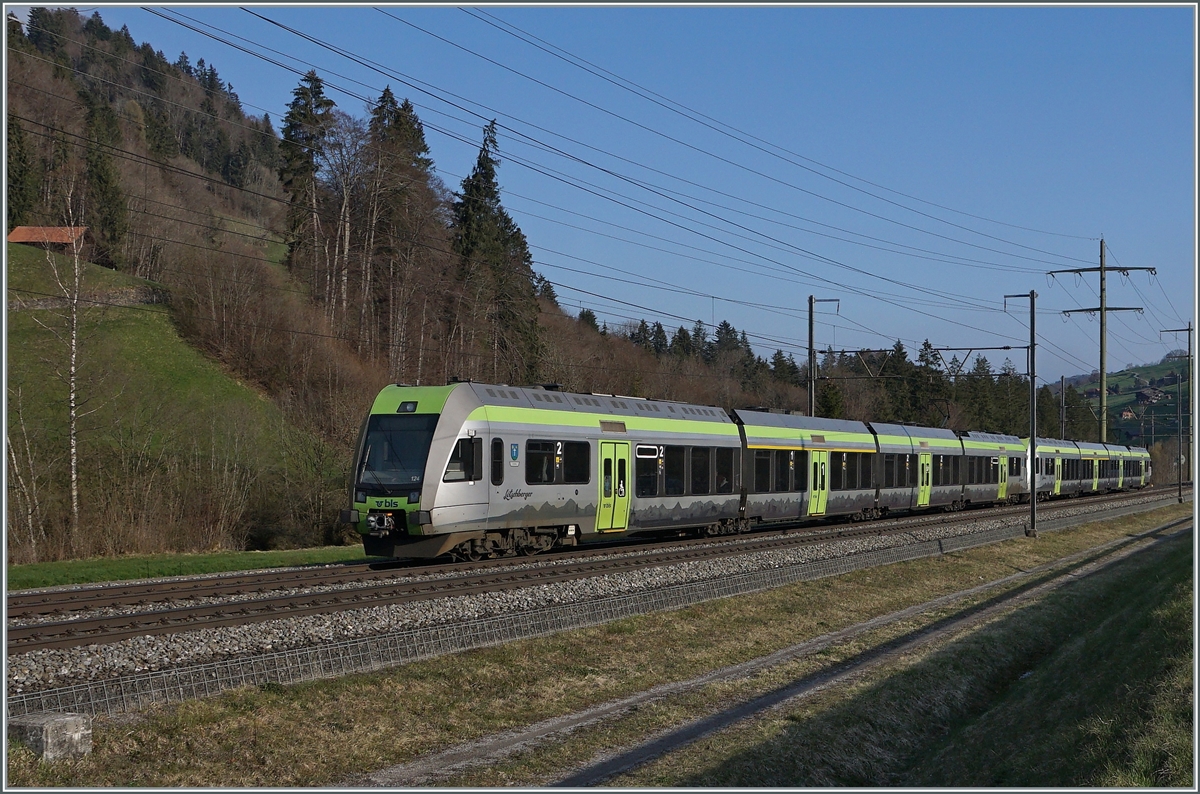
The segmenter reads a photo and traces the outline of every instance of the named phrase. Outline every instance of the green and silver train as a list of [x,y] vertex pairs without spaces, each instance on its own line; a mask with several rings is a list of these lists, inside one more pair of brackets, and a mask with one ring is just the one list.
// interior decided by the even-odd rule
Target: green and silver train
[[[551,389],[461,382],[439,387],[387,386],[376,398],[360,432],[350,486],[350,506],[341,519],[357,527],[369,556],[430,558],[448,554],[464,560],[536,552],[611,537],[691,533],[713,535],[744,532],[765,524],[790,524],[834,516],[871,520],[892,513],[1029,500],[1029,444],[1016,436],[820,418],[748,409],[727,412],[721,408],[615,395],[567,393]],[[1146,486],[1150,481],[1149,457],[1144,449],[1039,438],[1035,466],[1038,499]]]

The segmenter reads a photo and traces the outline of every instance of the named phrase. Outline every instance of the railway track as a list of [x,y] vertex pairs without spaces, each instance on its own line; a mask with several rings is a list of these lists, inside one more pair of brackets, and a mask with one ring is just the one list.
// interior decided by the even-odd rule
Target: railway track
[[[167,581],[81,587],[68,590],[15,593],[8,597],[8,653],[109,643],[138,636],[169,633],[520,588],[635,570],[775,550],[854,537],[902,533],[956,522],[998,518],[1029,511],[1026,506],[951,514],[935,514],[882,522],[798,527],[758,534],[674,541],[664,549],[637,543],[631,550],[609,547],[532,557],[506,558],[481,562],[402,567],[368,564]],[[1060,509],[1079,504],[1073,500],[1044,507],[1040,513],[1048,520]],[[1133,497],[1125,494],[1093,499],[1119,504]],[[95,614],[116,608],[117,614]]]

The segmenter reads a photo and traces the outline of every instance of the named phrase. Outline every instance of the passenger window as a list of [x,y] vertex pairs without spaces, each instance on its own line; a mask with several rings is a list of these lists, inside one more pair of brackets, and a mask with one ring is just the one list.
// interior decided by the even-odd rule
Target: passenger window
[[734,450],[727,448],[717,448],[716,453],[716,493],[732,493],[734,478]]
[[685,453],[687,448],[679,446],[667,446],[664,451],[664,494],[669,495],[683,495],[685,491],[686,458]]
[[603,495],[606,499],[612,496],[612,458],[605,458],[603,462]]
[[503,439],[494,438],[491,445],[491,484],[498,486],[503,484],[504,476],[504,465],[505,461],[504,450],[505,452]]
[[756,450],[754,458],[754,481],[755,485],[754,489],[755,493],[769,493],[771,482],[771,461],[772,453],[768,450]]
[[794,469],[795,475],[793,487],[795,491],[807,491],[807,452],[795,453],[794,462]]
[[549,441],[527,441],[526,446],[526,483],[531,484],[538,484],[553,483],[555,478],[554,456],[555,448],[555,442]]
[[711,449],[703,447],[694,447],[691,451],[691,493],[697,495],[710,494],[710,480],[711,470],[710,461]]
[[658,446],[638,445],[636,449],[635,470],[636,481],[635,486],[635,492],[638,497],[652,497],[658,495]]
[[590,480],[590,444],[586,442],[559,442],[562,447],[562,457],[563,479],[564,483],[573,484],[587,484]]
[[774,480],[773,491],[778,492],[787,492],[791,490],[791,465],[793,453],[786,450],[777,450],[775,453],[775,459]]
[[839,491],[843,489],[844,485],[845,459],[845,453],[831,453],[829,461],[830,475],[830,490],[835,491]]

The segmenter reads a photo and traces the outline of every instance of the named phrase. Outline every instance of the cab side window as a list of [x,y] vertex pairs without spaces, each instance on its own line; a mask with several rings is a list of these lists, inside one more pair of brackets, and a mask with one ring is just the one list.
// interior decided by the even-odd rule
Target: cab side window
[[443,482],[470,481],[476,481],[483,478],[483,455],[482,438],[463,438],[456,441],[443,478]]

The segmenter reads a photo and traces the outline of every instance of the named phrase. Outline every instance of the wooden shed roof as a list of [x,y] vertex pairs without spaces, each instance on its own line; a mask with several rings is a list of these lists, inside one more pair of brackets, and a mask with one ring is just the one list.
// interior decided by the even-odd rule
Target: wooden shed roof
[[88,227],[83,226],[67,227],[45,227],[17,226],[9,234],[6,241],[16,243],[55,244],[73,244],[87,232]]

